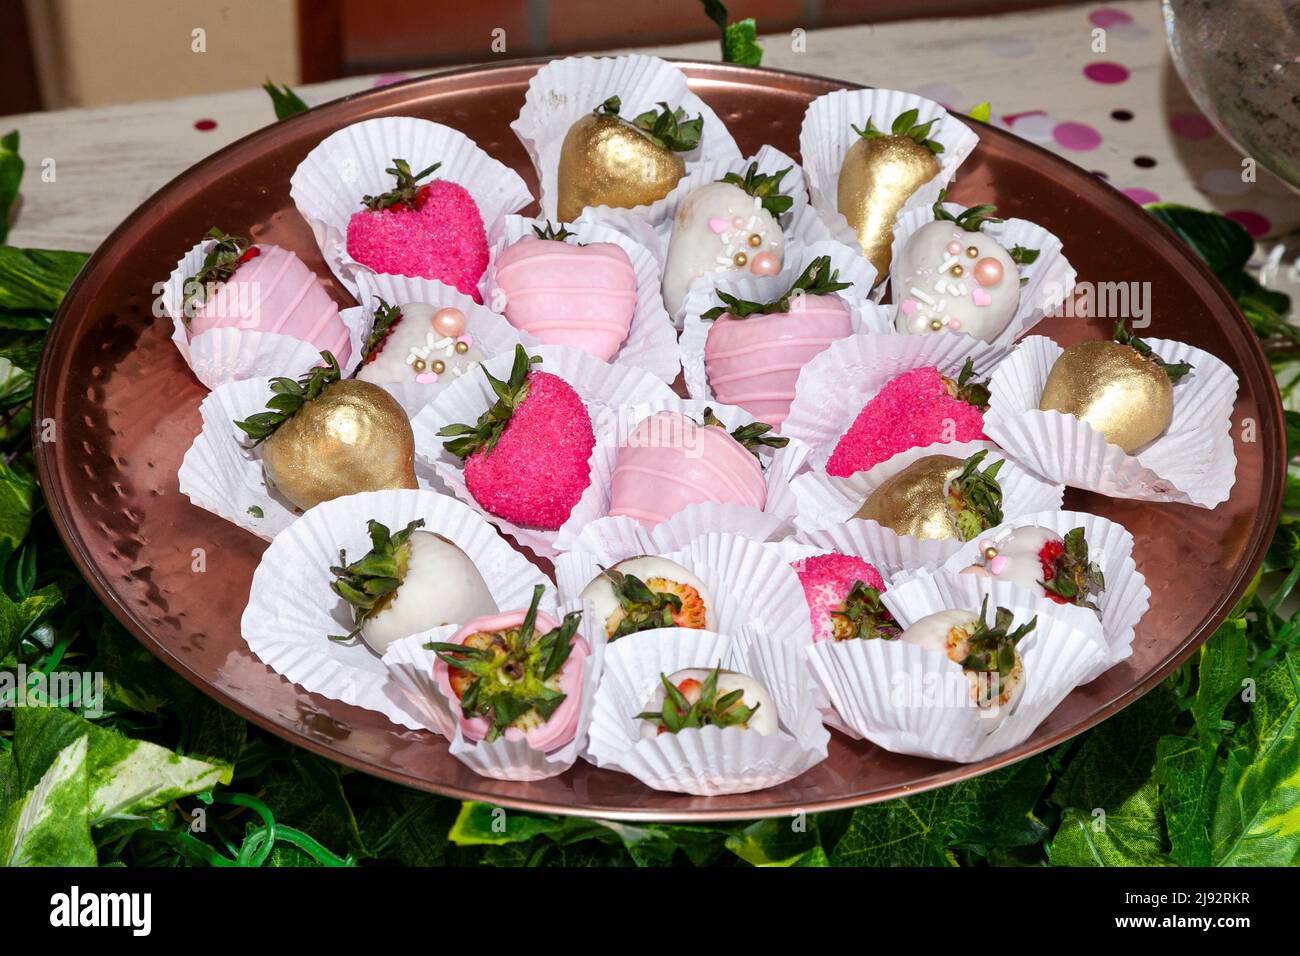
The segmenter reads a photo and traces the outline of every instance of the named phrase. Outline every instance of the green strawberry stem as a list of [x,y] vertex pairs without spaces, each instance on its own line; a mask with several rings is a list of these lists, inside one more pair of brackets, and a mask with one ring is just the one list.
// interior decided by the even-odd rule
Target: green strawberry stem
[[671,109],[666,103],[660,102],[658,111],[650,110],[638,115],[631,124],[655,144],[675,152],[689,152],[699,146],[703,127],[703,119],[701,115],[692,120],[685,120],[686,114],[681,108]]
[[944,206],[946,195],[946,190],[940,190],[939,196],[932,208],[935,221],[951,221],[967,232],[978,232],[985,223],[998,223],[1004,221],[994,216],[997,210],[996,204],[983,204],[970,207],[955,215],[946,210]]
[[743,704],[743,690],[739,689],[717,697],[717,684],[721,669],[718,664],[702,682],[698,700],[693,705],[667,676],[661,673],[661,681],[665,689],[665,700],[660,712],[646,711],[636,715],[636,719],[646,720],[672,733],[690,728],[739,726],[745,728],[759,706],[750,707]]
[[1004,521],[1001,507],[1002,491],[996,477],[1005,460],[1000,459],[980,473],[979,466],[988,455],[988,450],[984,449],[966,459],[960,473],[950,482],[947,493],[947,505],[962,540],[968,541]]
[[1099,606],[1091,600],[1092,596],[1100,594],[1105,588],[1104,576],[1098,565],[1089,561],[1089,550],[1082,526],[1069,531],[1063,538],[1063,552],[1055,559],[1053,578],[1039,582],[1046,591],[1059,597],[1070,603],[1100,612]]
[[530,357],[520,343],[516,348],[510,377],[505,381],[498,380],[481,365],[482,370],[498,400],[483,413],[474,425],[450,424],[439,430],[438,436],[453,439],[443,444],[447,451],[463,460],[481,450],[486,455],[492,452],[514,413],[527,398],[531,365],[543,361],[538,355]]
[[734,319],[743,319],[753,315],[766,314],[784,314],[792,312],[792,303],[805,295],[818,296],[831,294],[850,287],[851,283],[838,281],[838,269],[832,269],[830,255],[815,258],[781,297],[765,303],[742,300],[725,292],[717,291],[717,297],[723,304],[702,313],[701,318],[710,321],[715,320],[728,312]]
[[1017,265],[1028,265],[1034,263],[1040,257],[1040,250],[1036,249],[1031,249],[1020,245],[1016,245],[1007,251],[1009,256]]
[[630,634],[648,630],[673,626],[674,614],[682,609],[682,600],[675,594],[657,592],[649,588],[642,579],[630,574],[602,567],[602,574],[610,583],[614,593],[625,615],[610,638],[612,641]]
[[548,220],[544,227],[540,226],[533,226],[533,231],[537,238],[544,240],[564,242],[576,235],[571,232],[562,224],[557,228]]
[[330,588],[354,609],[354,626],[346,636],[330,638],[336,641],[351,640],[359,634],[365,623],[388,605],[405,578],[411,550],[410,536],[425,525],[424,519],[413,520],[401,531],[391,535],[388,527],[371,518],[367,525],[372,547],[363,557],[349,564],[344,548],[339,553],[340,564],[329,569],[336,579],[330,583]]
[[1000,678],[1007,678],[1015,667],[1015,648],[1019,641],[1035,629],[1037,621],[1037,616],[1013,631],[1009,630],[1013,620],[1012,612],[1002,607],[996,607],[994,623],[990,625],[986,619],[988,597],[984,596],[976,628],[968,640],[968,656],[959,664],[964,670],[985,673],[997,672]]
[[[739,427],[729,433],[732,438],[757,457],[757,449],[764,446],[775,448],[785,447],[789,442],[789,438],[768,435],[773,426],[762,422],[755,422]],[[727,429],[724,423],[716,417],[711,407],[705,407],[701,425],[721,428],[725,433]]]
[[227,282],[242,263],[251,243],[247,238],[225,234],[219,227],[213,226],[204,237],[217,240],[205,257],[199,271],[193,276],[186,278],[183,284],[184,296],[183,304],[188,305],[192,300],[202,304],[206,299],[207,289],[210,284],[219,284]]
[[1113,333],[1114,341],[1132,348],[1144,358],[1152,362],[1166,374],[1172,383],[1177,383],[1195,367],[1189,363],[1184,362],[1176,363],[1168,363],[1163,361],[1154,352],[1149,345],[1128,330],[1123,320],[1118,320],[1115,325]]
[[377,195],[365,195],[360,203],[372,211],[384,210],[395,206],[410,207],[415,205],[419,191],[422,187],[419,182],[442,166],[440,162],[434,163],[418,173],[412,173],[408,161],[394,157],[393,166],[384,170],[395,178],[395,187],[390,191]]
[[335,356],[327,350],[320,353],[322,360],[327,364],[308,370],[297,381],[284,377],[270,379],[271,398],[267,403],[268,411],[253,414],[248,419],[233,423],[253,439],[254,447],[271,437],[275,431],[309,402],[315,400],[329,386],[339,381],[341,377],[341,371]]
[[389,305],[381,296],[376,296],[376,306],[374,312],[374,322],[371,330],[364,344],[362,363],[369,362],[381,352],[384,343],[402,317],[401,310],[397,306]]
[[991,396],[987,379],[979,380],[975,378],[975,373],[972,359],[968,357],[965,361],[955,382],[944,377],[951,397],[956,398],[982,410],[987,410]]
[[490,647],[478,647],[446,642],[431,642],[424,645],[425,649],[432,650],[448,667],[471,675],[468,687],[461,697],[461,712],[465,718],[483,717],[490,722],[485,739],[490,742],[498,738],[506,729],[534,711],[543,722],[549,719],[568,695],[545,684],[559,673],[571,654],[574,637],[581,620],[581,612],[567,613],[560,626],[543,635],[537,633],[536,620],[540,601],[545,589],[543,585],[537,585],[522,625],[493,633]]
[[881,591],[859,580],[854,582],[843,603],[831,613],[832,618],[833,636],[836,641],[854,639],[896,639],[901,635],[902,629],[888,609],[881,602]]
[[918,145],[922,146],[935,155],[944,152],[944,146],[929,136],[932,127],[938,120],[938,116],[920,125],[917,121],[919,117],[919,110],[914,108],[898,115],[893,122],[889,134],[877,129],[869,117],[864,130],[851,125],[855,133],[866,139],[872,139],[893,137],[910,139]]
[[793,198],[780,193],[782,179],[794,167],[789,167],[772,174],[763,174],[758,172],[758,164],[755,160],[749,166],[744,176],[734,172],[729,172],[719,181],[738,186],[751,196],[760,199],[762,207],[776,218],[788,211],[793,206]]

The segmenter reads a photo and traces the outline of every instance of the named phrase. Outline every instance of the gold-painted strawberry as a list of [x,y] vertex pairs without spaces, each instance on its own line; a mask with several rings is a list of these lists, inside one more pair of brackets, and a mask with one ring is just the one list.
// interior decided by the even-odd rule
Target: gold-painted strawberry
[[888,133],[877,129],[868,117],[865,129],[852,128],[859,137],[845,154],[838,182],[837,208],[855,231],[864,254],[877,270],[877,281],[884,280],[889,268],[895,218],[912,194],[939,173],[940,165],[936,157],[945,147],[929,136],[937,118],[918,124],[919,110],[911,109],[895,118]]
[[967,541],[1002,522],[1002,490],[996,479],[1004,461],[998,460],[980,472],[979,467],[987,455],[988,450],[982,450],[963,461],[947,454],[922,457],[886,480],[871,493],[854,517],[874,521],[902,535],[933,540],[955,539]]
[[628,121],[620,117],[621,100],[614,95],[572,125],[562,143],[558,173],[557,217],[566,222],[576,219],[586,207],[604,205],[627,208],[654,202],[672,190],[685,173],[685,164],[681,154],[699,147],[703,124],[702,115],[688,121],[683,110],[660,102],[659,109],[645,112]]
[[1146,343],[1132,334],[1121,321],[1116,323],[1112,341],[1087,341],[1067,347],[1058,358],[1050,371],[1041,394],[1039,406],[1042,411],[1053,410],[1075,416],[1103,434],[1108,442],[1130,454],[1162,435],[1173,418],[1173,385],[1193,369],[1189,363],[1167,363],[1161,360]]
[[297,380],[282,377],[271,380],[267,410],[235,423],[262,451],[263,466],[268,482],[296,507],[304,510],[337,497],[366,491],[417,488],[414,470],[414,439],[409,419],[399,403],[379,386],[356,380],[342,380],[336,357],[327,351],[320,354],[325,365],[310,370]]

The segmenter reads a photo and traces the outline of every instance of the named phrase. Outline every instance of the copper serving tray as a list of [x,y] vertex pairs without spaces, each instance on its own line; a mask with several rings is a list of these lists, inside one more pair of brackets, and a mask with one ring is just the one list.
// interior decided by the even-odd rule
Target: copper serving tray
[[[57,441],[36,446],[40,478],[58,529],[81,570],[114,613],[153,653],[213,698],[277,735],[348,766],[420,789],[522,809],[613,818],[678,820],[764,817],[853,806],[942,786],[1024,758],[1077,734],[1133,702],[1193,653],[1239,598],[1264,555],[1281,506],[1283,471],[1281,411],[1275,382],[1256,340],[1225,290],[1181,243],[1137,206],[1088,172],[998,129],[972,122],[981,144],[962,168],[951,198],[966,203],[995,201],[1003,214],[1032,218],[1061,237],[1082,281],[1151,282],[1155,335],[1185,340],[1224,359],[1241,379],[1233,423],[1238,475],[1231,499],[1212,511],[1182,505],[1134,503],[1070,491],[1065,505],[1117,519],[1136,536],[1136,559],[1152,590],[1150,610],[1138,628],[1131,658],[1070,695],[1024,745],[979,764],[959,765],[898,755],[834,734],[828,760],[792,782],[757,793],[710,798],[656,792],[626,776],[580,763],[560,777],[526,785],[478,777],[448,754],[446,742],[432,733],[403,730],[374,713],[305,692],[268,669],[247,649],[238,626],[264,542],[189,503],[178,491],[176,469],[200,427],[198,405],[205,394],[170,341],[170,322],[152,317],[153,286],[212,224],[294,249],[317,271],[341,303],[352,304],[323,266],[308,230],[289,201],[289,176],[312,147],[340,126],[381,115],[412,114],[458,127],[536,186],[526,153],[510,129],[538,61],[439,74],[343,99],[248,136],[183,173],[139,208],[108,238],[83,270],[55,319],[36,385],[35,418],[57,423]],[[846,84],[818,77],[716,64],[682,63],[693,89],[717,111],[747,155],[768,142],[797,157],[801,118],[810,99]],[[1053,319],[1038,328],[1063,344],[1107,335],[1108,320]],[[192,571],[196,547],[206,554],[206,571]]]

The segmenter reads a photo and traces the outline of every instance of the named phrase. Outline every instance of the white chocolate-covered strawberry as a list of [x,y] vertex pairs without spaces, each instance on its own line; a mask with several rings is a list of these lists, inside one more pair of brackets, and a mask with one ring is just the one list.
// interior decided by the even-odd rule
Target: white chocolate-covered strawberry
[[420,302],[391,307],[381,299],[375,314],[375,326],[366,343],[365,358],[356,375],[358,379],[376,384],[415,382],[439,390],[473,369],[485,357],[474,345],[465,314],[455,307],[437,308]]
[[357,561],[330,569],[335,578],[330,587],[353,607],[354,627],[348,638],[359,634],[370,648],[381,656],[392,642],[431,628],[460,623],[497,612],[497,606],[481,574],[465,552],[441,536],[418,530],[425,523],[419,518],[395,534],[374,519],[367,524],[373,548]]
[[1017,247],[1009,251],[979,229],[995,209],[990,206],[973,207],[955,217],[943,210],[942,201],[935,205],[936,220],[917,229],[908,240],[895,263],[893,296],[897,306],[895,325],[899,332],[914,334],[962,332],[987,342],[996,338],[1009,324],[1019,306],[1021,282],[1018,263],[1032,262],[1038,252]]
[[756,163],[752,163],[745,177],[732,173],[722,180],[702,186],[689,194],[678,207],[666,258],[663,283],[664,301],[669,312],[675,314],[680,308],[692,282],[706,273],[735,270],[760,275],[774,275],[781,270],[784,253],[784,236],[777,217],[791,206],[792,199],[779,193],[780,182],[788,169],[772,175],[758,174]]
[[641,737],[651,738],[660,734],[707,726],[730,727],[754,731],[763,736],[778,730],[778,716],[770,694],[760,682],[746,675],[720,669],[689,668],[667,676],[661,675],[660,685],[638,718],[644,722],[641,726]]
[[621,561],[604,570],[582,591],[581,598],[591,602],[598,619],[604,623],[608,638],[612,641],[632,633],[664,627],[679,627],[714,630],[713,596],[704,583],[693,573],[676,562],[657,556],[638,556]]
[[1025,526],[980,542],[981,561],[964,568],[961,573],[1007,581],[1060,604],[1071,604],[1098,609],[1093,599],[1105,589],[1104,577],[1097,565],[1089,561],[1088,548],[1082,527],[1073,529],[1063,538],[1053,531],[1037,526]]
[[970,685],[970,701],[982,709],[996,708],[1003,714],[1014,706],[1023,690],[1023,663],[1015,645],[1036,626],[1036,618],[1012,631],[1013,616],[1006,608],[996,608],[993,622],[987,619],[987,597],[979,610],[947,610],[934,613],[915,622],[902,633],[901,640],[944,655],[961,667]]

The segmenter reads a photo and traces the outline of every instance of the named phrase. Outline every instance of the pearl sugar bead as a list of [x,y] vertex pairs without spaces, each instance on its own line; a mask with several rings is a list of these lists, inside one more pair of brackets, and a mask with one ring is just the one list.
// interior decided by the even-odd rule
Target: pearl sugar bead
[[447,337],[456,337],[462,334],[466,327],[466,316],[460,309],[453,307],[445,307],[438,310],[433,316],[431,322],[432,328],[441,335]]

